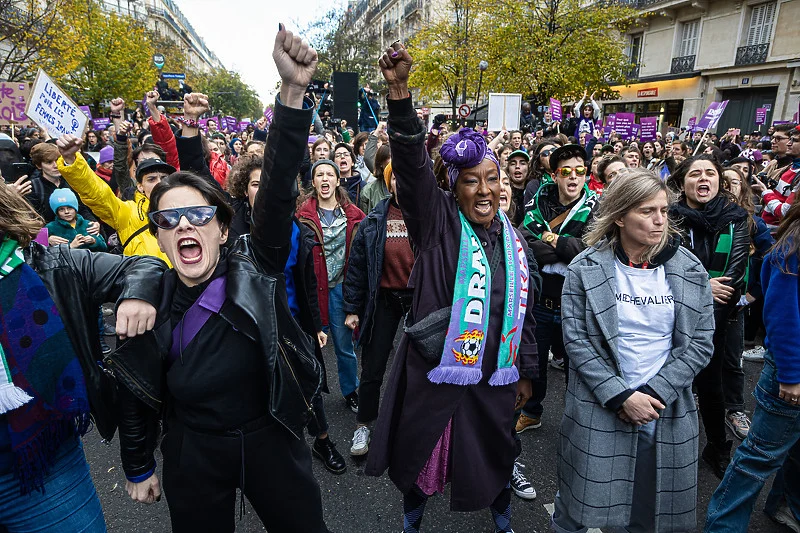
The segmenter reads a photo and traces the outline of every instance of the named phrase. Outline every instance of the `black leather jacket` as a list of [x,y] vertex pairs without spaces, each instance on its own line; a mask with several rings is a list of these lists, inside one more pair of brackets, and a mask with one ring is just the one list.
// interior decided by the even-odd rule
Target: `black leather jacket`
[[[237,330],[261,345],[270,381],[270,415],[299,439],[310,415],[310,397],[318,393],[320,386],[320,367],[313,355],[312,341],[291,316],[287,302],[283,272],[290,249],[294,209],[298,194],[296,178],[303,151],[307,149],[307,135],[312,109],[299,110],[285,107],[276,101],[274,122],[269,132],[259,191],[254,202],[252,234],[241,236],[229,249],[223,250],[219,261],[227,261],[227,279],[226,300],[218,315]],[[164,412],[164,405],[169,399],[165,388],[168,352],[171,345],[172,331],[169,312],[177,275],[173,269],[164,276],[163,294],[154,330],[123,343],[107,363],[124,386],[120,388],[121,418],[119,427],[123,467],[129,479],[148,474],[154,467],[153,452],[156,447],[158,419]]]
[[116,383],[97,363],[103,358],[99,343],[98,310],[102,303],[130,299],[139,299],[157,306],[160,298],[160,283],[152,281],[158,280],[167,267],[160,259],[147,256],[125,257],[79,249],[71,249],[68,244],[47,248],[33,242],[24,252],[26,262],[38,273],[58,309],[68,335],[83,370],[94,423],[103,439],[111,440],[117,428],[116,400],[117,396]]

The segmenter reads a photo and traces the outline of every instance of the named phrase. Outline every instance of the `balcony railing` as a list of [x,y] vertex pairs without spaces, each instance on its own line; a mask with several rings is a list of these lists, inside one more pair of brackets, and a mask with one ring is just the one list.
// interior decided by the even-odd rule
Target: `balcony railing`
[[383,29],[384,33],[386,33],[390,31],[396,26],[396,22],[392,20],[387,20],[384,22]]
[[369,9],[368,13],[367,11],[366,19],[365,19],[367,24],[371,23],[374,18],[378,15],[380,11],[380,7],[378,6],[374,6],[373,8]]
[[740,47],[737,50],[735,65],[745,65],[762,63],[766,62],[769,47],[769,43]]
[[634,80],[639,78],[639,65],[632,65],[626,72],[626,78],[629,80]]
[[408,17],[421,10],[422,6],[421,0],[412,0],[405,5],[404,12],[404,17]]
[[694,69],[696,55],[691,55],[689,56],[685,56],[672,58],[672,61],[670,73],[672,74],[676,74],[692,72]]

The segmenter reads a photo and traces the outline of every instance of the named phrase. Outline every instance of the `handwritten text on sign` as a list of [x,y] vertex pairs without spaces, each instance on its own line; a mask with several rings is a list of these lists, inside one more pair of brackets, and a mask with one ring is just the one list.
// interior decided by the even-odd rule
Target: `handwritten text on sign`
[[2,81],[0,84],[0,125],[7,125],[12,122],[19,123],[24,122],[28,120],[25,114],[25,110],[29,92],[29,83],[25,82],[12,82]]
[[26,111],[27,115],[40,126],[46,129],[51,137],[56,138],[65,134],[70,134],[79,136],[83,134],[88,118],[69,97],[47,75],[44,71],[40,69],[35,80]]

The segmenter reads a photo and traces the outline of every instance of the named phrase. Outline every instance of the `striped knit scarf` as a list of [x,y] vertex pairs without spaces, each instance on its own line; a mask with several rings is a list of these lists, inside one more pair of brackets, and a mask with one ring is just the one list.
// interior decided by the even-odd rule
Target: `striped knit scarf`
[[0,378],[0,412],[6,415],[15,462],[15,475],[19,481],[22,494],[43,488],[44,481],[55,454],[63,442],[72,435],[86,433],[90,422],[90,411],[83,373],[57,308],[39,275],[24,262],[22,250],[16,241],[7,237],[0,245],[0,352],[2,356],[2,374]]
[[[544,231],[553,232],[548,222],[557,216],[549,207],[547,195],[558,196],[558,185],[554,182],[542,185],[533,200],[534,208],[526,213],[523,224],[536,239],[540,239]],[[557,233],[559,236],[572,237],[581,236],[584,226],[596,203],[598,198],[585,184],[582,196],[571,209],[565,220],[561,224]]]

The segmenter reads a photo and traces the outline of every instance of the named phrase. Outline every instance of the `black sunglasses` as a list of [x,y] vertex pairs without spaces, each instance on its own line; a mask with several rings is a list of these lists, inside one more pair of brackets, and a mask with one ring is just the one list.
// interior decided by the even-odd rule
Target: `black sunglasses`
[[216,206],[190,206],[188,207],[160,210],[149,214],[150,221],[160,228],[169,230],[173,229],[179,225],[181,217],[185,216],[188,222],[195,226],[203,226],[207,224],[214,218],[217,208]]

